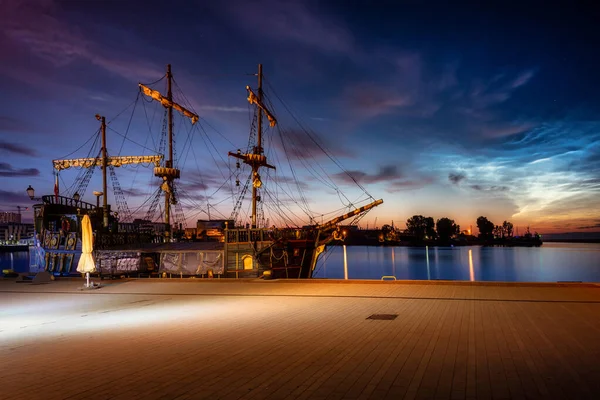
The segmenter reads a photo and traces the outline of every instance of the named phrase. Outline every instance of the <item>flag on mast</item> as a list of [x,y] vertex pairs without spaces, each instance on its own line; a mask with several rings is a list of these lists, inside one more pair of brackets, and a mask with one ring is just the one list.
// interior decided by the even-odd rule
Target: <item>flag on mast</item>
[[55,181],[54,190],[55,198],[56,202],[58,202],[59,190],[59,186],[58,173],[55,173]]

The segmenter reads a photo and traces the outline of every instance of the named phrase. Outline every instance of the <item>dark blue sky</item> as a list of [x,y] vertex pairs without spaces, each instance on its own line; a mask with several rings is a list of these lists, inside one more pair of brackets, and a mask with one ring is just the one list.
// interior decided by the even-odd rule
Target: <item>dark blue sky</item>
[[[268,84],[316,132],[350,172],[375,198],[383,197],[386,203],[368,215],[367,221],[402,221],[414,214],[453,218],[464,227],[474,224],[480,214],[498,223],[506,219],[544,232],[599,229],[600,225],[600,100],[597,95],[600,37],[596,25],[599,15],[593,5],[510,4],[458,6],[435,2],[315,1],[132,2],[9,0],[0,4],[0,88],[2,92],[0,118],[0,209],[29,204],[22,189],[31,183],[41,192],[52,192],[51,161],[75,150],[97,130],[96,112],[112,118],[136,99],[138,82],[151,82],[161,77],[166,63],[172,63],[176,81],[204,121],[227,137],[226,141],[206,126],[221,154],[247,143],[248,119],[244,85],[256,85],[251,73],[262,62]],[[223,181],[209,156],[202,157],[205,141],[194,140],[196,160],[189,156],[182,183],[199,197],[207,196]],[[302,175],[313,212],[318,215],[339,207],[322,196],[324,189]],[[144,113],[137,109],[129,138],[150,147]],[[126,171],[123,186],[130,191],[139,190],[139,178]],[[127,141],[123,153],[137,154],[146,149]],[[112,127],[123,134],[130,109]],[[122,138],[112,137],[113,155],[120,149]],[[221,212],[228,217],[232,203],[225,200]],[[346,185],[343,175],[332,175],[341,188]],[[282,125],[293,121],[283,113],[279,115]],[[348,186],[349,197],[361,197]],[[282,172],[281,180],[291,177]]]

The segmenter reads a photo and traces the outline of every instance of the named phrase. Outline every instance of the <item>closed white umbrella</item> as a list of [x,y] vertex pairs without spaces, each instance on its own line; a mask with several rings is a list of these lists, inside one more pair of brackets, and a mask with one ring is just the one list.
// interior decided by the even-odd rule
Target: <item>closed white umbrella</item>
[[95,263],[92,255],[93,247],[93,235],[91,223],[89,216],[87,214],[83,216],[82,223],[82,253],[77,266],[77,271],[81,273],[86,273],[86,287],[90,287],[89,280],[89,274],[96,271]]

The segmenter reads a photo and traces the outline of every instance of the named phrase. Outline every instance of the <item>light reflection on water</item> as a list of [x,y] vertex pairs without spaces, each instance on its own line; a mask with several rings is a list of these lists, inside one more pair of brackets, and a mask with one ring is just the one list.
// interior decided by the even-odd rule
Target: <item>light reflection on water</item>
[[[547,243],[540,247],[482,247],[478,246],[460,247],[379,247],[347,246],[349,279],[379,279],[383,276],[393,275],[398,279],[427,280],[504,281],[527,282],[548,282],[567,281],[600,282],[600,244]],[[337,246],[329,248],[321,257],[315,271],[315,278],[343,279],[343,264],[341,248]]]
[[28,271],[28,251],[20,252],[0,252],[0,276],[3,269],[11,269],[17,272],[24,272]]

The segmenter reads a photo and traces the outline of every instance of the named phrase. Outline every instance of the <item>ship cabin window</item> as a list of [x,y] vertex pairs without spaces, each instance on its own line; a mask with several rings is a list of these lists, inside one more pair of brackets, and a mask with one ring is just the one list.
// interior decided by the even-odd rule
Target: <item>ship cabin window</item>
[[242,257],[242,261],[243,269],[245,270],[249,270],[253,269],[253,257],[250,255],[245,255]]

